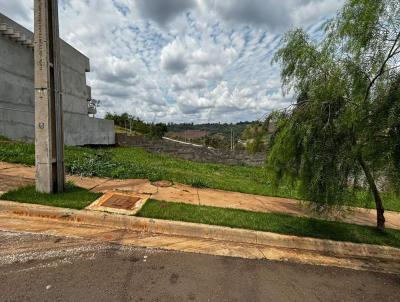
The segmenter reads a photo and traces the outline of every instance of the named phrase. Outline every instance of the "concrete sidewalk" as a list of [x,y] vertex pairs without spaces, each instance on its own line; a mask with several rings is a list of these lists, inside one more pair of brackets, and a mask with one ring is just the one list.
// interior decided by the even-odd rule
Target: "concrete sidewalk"
[[[122,191],[133,192],[150,195],[151,198],[172,202],[178,202],[190,204],[239,209],[257,212],[268,212],[283,213],[295,216],[310,217],[327,220],[336,220],[354,224],[376,226],[376,211],[367,209],[355,208],[349,208],[345,216],[341,216],[321,217],[317,216],[305,206],[306,203],[291,199],[255,195],[211,189],[200,189],[185,185],[179,184],[174,184],[169,187],[157,186],[144,179],[136,179],[120,180],[101,178],[91,178],[75,176],[68,176],[67,179],[73,182],[78,186],[97,192]],[[0,193],[6,191],[28,184],[34,183],[35,175],[34,167],[30,167],[0,162]],[[396,212],[386,211],[385,214],[387,228],[400,229],[400,213]]]

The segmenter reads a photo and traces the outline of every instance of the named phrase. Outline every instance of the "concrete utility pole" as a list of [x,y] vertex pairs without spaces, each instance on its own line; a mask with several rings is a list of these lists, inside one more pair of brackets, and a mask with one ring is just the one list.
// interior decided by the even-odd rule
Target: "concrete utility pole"
[[34,0],[34,50],[35,72],[35,133],[36,167],[36,188],[38,192],[51,193],[62,192],[64,189],[65,178],[64,171],[64,147],[62,93],[61,94],[60,52],[60,46],[58,18],[58,0]]
[[233,152],[234,148],[234,132],[232,126],[231,128],[231,149]]

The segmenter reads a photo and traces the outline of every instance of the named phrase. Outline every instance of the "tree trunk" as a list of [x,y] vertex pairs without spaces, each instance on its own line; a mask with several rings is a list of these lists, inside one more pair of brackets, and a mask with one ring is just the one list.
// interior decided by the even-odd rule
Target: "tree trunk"
[[367,181],[371,190],[373,194],[376,206],[377,216],[377,229],[383,232],[385,229],[385,224],[384,209],[381,197],[376,185],[372,174],[369,168],[363,158],[361,154],[360,154],[358,158],[358,160],[364,172],[367,179]]

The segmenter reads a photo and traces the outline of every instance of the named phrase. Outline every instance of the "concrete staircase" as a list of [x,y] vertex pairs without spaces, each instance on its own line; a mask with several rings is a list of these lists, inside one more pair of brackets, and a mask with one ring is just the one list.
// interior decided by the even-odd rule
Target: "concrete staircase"
[[34,47],[33,41],[25,36],[25,35],[19,32],[7,24],[5,23],[0,23],[0,35],[5,36],[6,36],[17,43],[29,48],[33,49]]

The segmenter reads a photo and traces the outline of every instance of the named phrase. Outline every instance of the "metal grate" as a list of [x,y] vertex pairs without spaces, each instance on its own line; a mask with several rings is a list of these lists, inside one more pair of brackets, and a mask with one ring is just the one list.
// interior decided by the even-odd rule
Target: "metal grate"
[[101,206],[106,207],[118,209],[128,210],[132,210],[135,206],[135,205],[141,198],[133,196],[128,196],[124,195],[114,194],[104,202],[103,202]]

